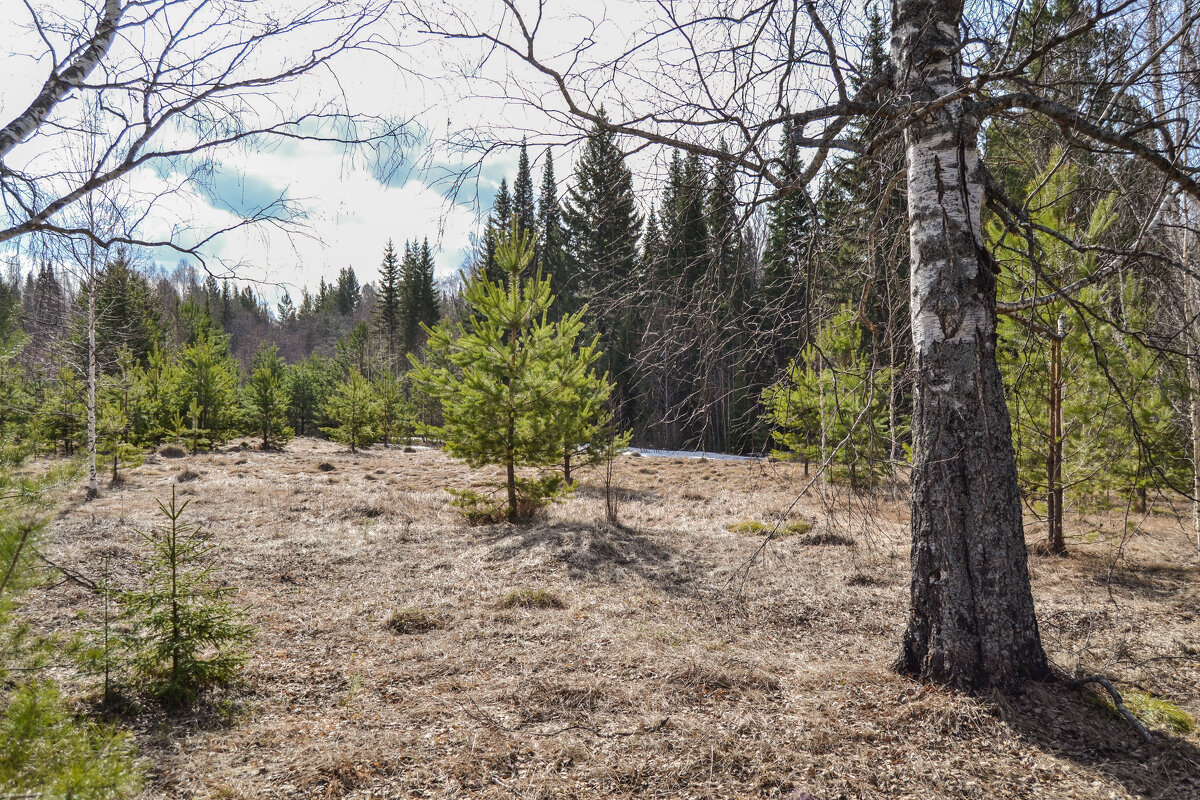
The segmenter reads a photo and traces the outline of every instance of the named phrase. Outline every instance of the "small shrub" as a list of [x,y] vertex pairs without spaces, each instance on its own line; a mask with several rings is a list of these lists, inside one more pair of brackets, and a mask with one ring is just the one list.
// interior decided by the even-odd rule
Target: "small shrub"
[[566,602],[556,593],[551,590],[540,588],[522,588],[510,592],[502,598],[500,604],[502,608],[525,608],[558,609],[566,608]]
[[415,607],[407,607],[395,610],[385,622],[385,627],[394,633],[400,635],[417,634],[442,627],[440,621],[423,610]]

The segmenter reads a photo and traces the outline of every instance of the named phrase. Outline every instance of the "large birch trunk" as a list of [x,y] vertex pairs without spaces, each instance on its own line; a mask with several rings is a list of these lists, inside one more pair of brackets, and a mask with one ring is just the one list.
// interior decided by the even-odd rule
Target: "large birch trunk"
[[[897,668],[920,678],[966,689],[1005,687],[1049,676],[1033,606],[1009,417],[996,360],[995,277],[982,258],[980,220],[983,178],[977,150],[978,123],[963,100],[945,102],[906,129],[911,261],[910,309],[914,351],[911,610]],[[898,96],[914,103],[930,102],[954,93],[963,85],[953,58],[960,44],[961,0],[894,0],[892,49]]]

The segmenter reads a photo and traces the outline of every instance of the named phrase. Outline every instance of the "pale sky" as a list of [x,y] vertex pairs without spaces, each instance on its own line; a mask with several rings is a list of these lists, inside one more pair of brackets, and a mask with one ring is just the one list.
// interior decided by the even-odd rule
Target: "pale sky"
[[[351,52],[335,64],[333,72],[310,75],[290,89],[301,102],[333,92],[357,113],[408,118],[415,141],[405,149],[399,168],[382,177],[362,155],[348,155],[335,143],[286,141],[268,150],[223,152],[207,188],[190,185],[160,197],[163,188],[179,185],[179,174],[163,168],[138,170],[125,188],[132,198],[158,197],[140,232],[147,237],[171,235],[186,242],[190,233],[228,226],[246,213],[282,197],[302,208],[305,225],[299,236],[263,224],[223,236],[207,248],[215,272],[234,266],[239,277],[296,287],[311,286],[350,265],[363,283],[376,281],[382,252],[389,238],[400,248],[406,239],[428,237],[434,249],[439,278],[451,276],[462,266],[501,177],[513,178],[517,156],[516,147],[490,151],[477,171],[479,152],[459,152],[446,143],[468,130],[483,140],[515,141],[530,133],[535,186],[540,182],[543,143],[557,141],[555,165],[561,191],[571,173],[576,131],[564,123],[565,115],[543,114],[532,106],[560,106],[551,86],[513,58],[491,51],[485,70],[477,68],[487,49],[478,43],[432,40],[400,14],[380,26],[380,39],[400,46],[385,55]],[[546,3],[556,16],[541,21],[539,55],[564,68],[577,57],[576,43],[590,41],[584,56],[597,62],[622,51],[656,25],[648,20],[661,10],[657,3],[634,0],[579,2]],[[49,69],[44,48],[21,3],[1,0],[0,30],[5,32],[0,59],[0,120],[5,122],[31,99]],[[656,68],[678,56],[668,38],[653,39],[655,52],[645,52],[647,71],[632,63],[593,87],[586,80],[578,87],[611,110],[627,102],[637,107],[655,93],[678,97],[700,88],[658,85],[666,74]],[[492,30],[501,5],[495,0],[429,1],[442,14],[460,14],[460,24]],[[635,174],[653,175],[662,150],[648,147],[636,156]],[[113,59],[139,60],[140,42],[125,41],[114,47]],[[252,11],[294,8],[308,0],[257,0]],[[176,252],[148,254],[168,271],[180,259]],[[34,6],[63,9],[63,0],[42,0]],[[54,159],[55,152],[26,152],[26,158]],[[686,17],[690,3],[679,2],[670,7]],[[468,176],[452,191],[453,175]],[[529,11],[538,5],[531,0],[521,3]],[[279,292],[262,287],[272,301]]]

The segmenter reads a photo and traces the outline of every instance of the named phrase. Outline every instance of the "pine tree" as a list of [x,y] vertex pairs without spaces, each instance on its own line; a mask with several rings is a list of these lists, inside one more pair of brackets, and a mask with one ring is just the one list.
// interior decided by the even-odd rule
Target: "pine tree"
[[407,319],[405,308],[406,275],[402,271],[400,261],[394,249],[393,242],[389,239],[386,246],[380,270],[379,299],[377,322],[380,333],[386,344],[389,360],[394,363],[398,357],[402,343],[403,326]]
[[356,453],[358,448],[373,443],[378,438],[379,403],[372,386],[357,367],[352,367],[348,378],[337,385],[327,403],[325,413],[333,424],[322,429],[332,440],[349,445],[351,453]]
[[251,427],[261,435],[263,450],[280,446],[291,438],[293,431],[287,424],[287,413],[290,403],[287,382],[287,368],[280,356],[276,344],[263,343],[255,354],[250,377],[246,384],[244,403]]
[[[521,277],[535,256],[531,238],[518,235],[515,224],[497,246],[496,257],[508,276],[502,285],[483,277],[469,284],[464,293],[472,313],[467,324],[426,329],[433,359],[423,364],[410,355],[415,385],[441,403],[445,422],[442,431],[446,452],[465,459],[473,466],[496,463],[506,469],[506,502],[500,506],[472,493],[459,493],[459,505],[480,518],[506,517],[511,523],[527,517],[561,491],[561,477],[552,475],[537,479],[518,478],[518,467],[545,467],[558,463],[565,449],[574,451],[580,426],[569,432],[566,425],[588,426],[591,414],[603,401],[596,398],[602,384],[589,373],[597,355],[594,344],[577,350],[575,344],[583,326],[580,314],[566,314],[558,324],[546,317],[552,298],[549,281],[543,276]],[[584,418],[569,420],[571,413],[584,413]]]
[[863,329],[853,311],[844,307],[833,319],[818,330],[815,343],[807,345],[789,367],[787,378],[764,391],[763,401],[774,430],[773,436],[784,456],[799,456],[807,464],[811,461],[827,465],[834,475],[844,475],[855,488],[864,487],[891,470],[888,458],[887,369],[874,369],[862,345]]
[[150,547],[148,580],[145,589],[125,594],[124,603],[134,622],[133,641],[135,670],[155,696],[168,706],[188,705],[201,691],[230,684],[248,657],[247,647],[253,635],[244,610],[228,602],[233,589],[215,583],[216,548],[199,527],[180,521],[191,501],[177,502],[173,485],[170,503],[157,502],[160,511],[166,519],[165,527],[141,534]]
[[238,368],[228,353],[225,336],[205,334],[182,351],[180,362],[181,368],[179,385],[183,409],[190,424],[193,451],[224,439],[234,426],[238,383]]
[[129,412],[135,443],[157,445],[173,430],[172,419],[181,406],[182,376],[177,359],[160,349],[154,349],[148,357],[146,366],[137,372],[131,391]]
[[407,397],[405,381],[390,370],[385,370],[374,383],[374,390],[379,402],[378,429],[378,437],[385,447],[402,439],[408,441],[415,435],[416,421],[416,409]]

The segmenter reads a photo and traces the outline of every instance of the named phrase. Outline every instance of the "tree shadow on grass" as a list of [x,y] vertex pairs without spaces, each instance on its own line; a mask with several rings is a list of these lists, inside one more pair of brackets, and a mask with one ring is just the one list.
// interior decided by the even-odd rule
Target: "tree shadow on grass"
[[534,551],[541,551],[565,566],[573,579],[618,583],[631,579],[643,581],[667,593],[688,593],[694,588],[688,560],[683,553],[631,528],[619,525],[554,522],[550,523],[536,523],[526,527],[498,526],[484,538],[491,547],[491,560],[510,560],[524,556]]
[[1065,682],[1041,684],[1030,684],[1019,694],[1005,698],[999,704],[999,716],[1022,739],[1041,750],[1067,760],[1107,781],[1119,783],[1135,796],[1150,798],[1200,798],[1200,743],[1192,736],[1174,735],[1160,729],[1153,729],[1154,741],[1146,743],[1132,727],[1097,702],[1089,689],[1072,687]]
[[[661,500],[662,494],[651,490],[620,487],[614,486],[613,491],[619,503],[632,502],[652,502]],[[574,496],[582,498],[604,500],[606,496],[605,487],[587,484],[577,484],[573,491]]]
[[1181,592],[1200,582],[1200,570],[1195,567],[1164,564],[1142,564],[1135,567],[1119,565],[1110,572],[1107,565],[1098,570],[1093,577],[1095,583],[1125,590],[1149,600],[1161,600],[1180,596]]

